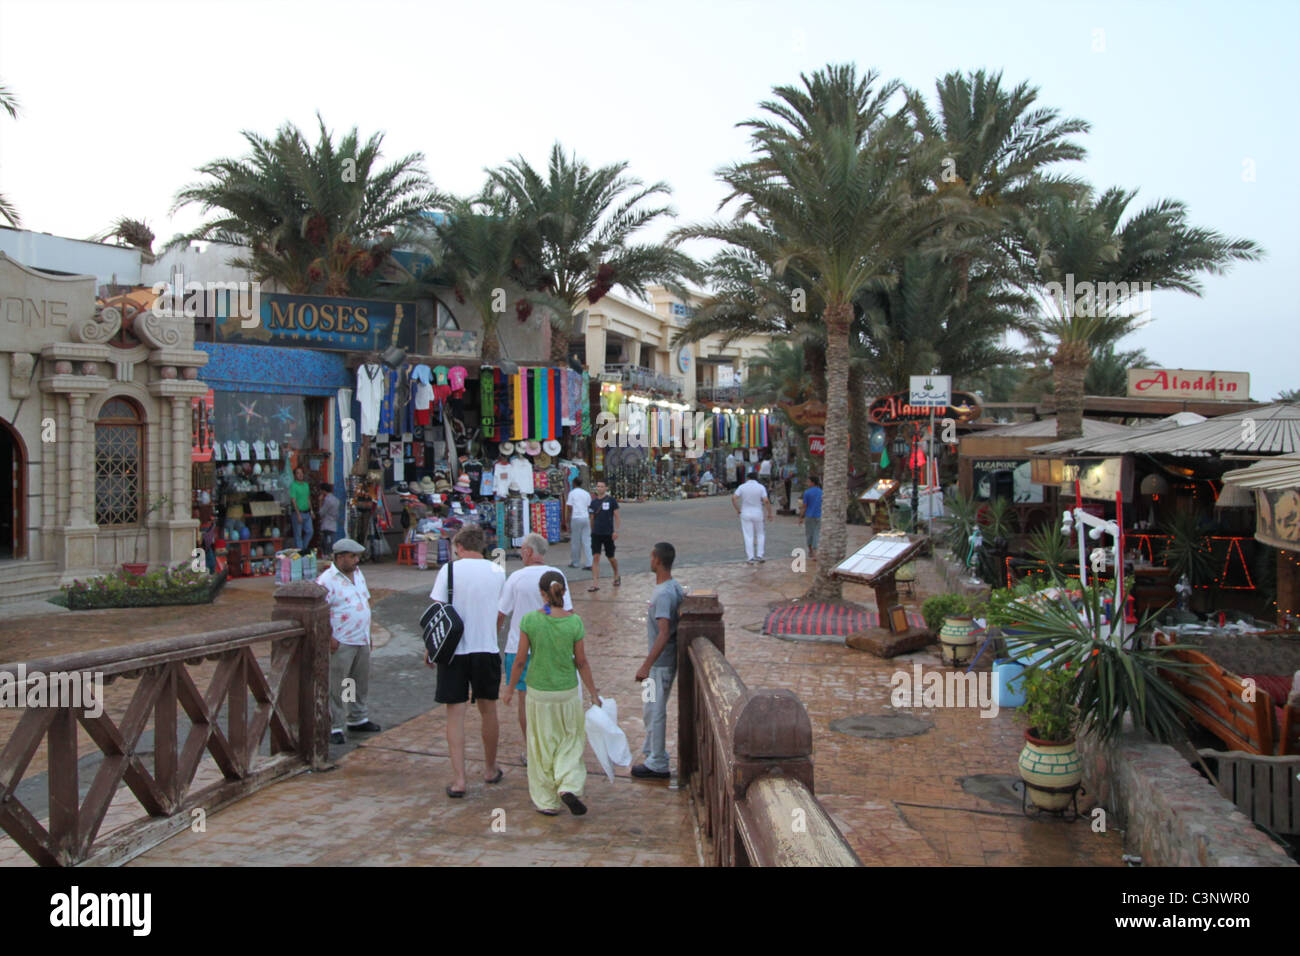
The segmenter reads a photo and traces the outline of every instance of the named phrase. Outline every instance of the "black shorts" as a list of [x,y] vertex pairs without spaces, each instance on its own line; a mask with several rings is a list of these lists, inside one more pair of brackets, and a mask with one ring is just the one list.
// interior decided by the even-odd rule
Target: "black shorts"
[[607,534],[599,535],[593,533],[591,537],[591,544],[593,556],[600,554],[602,547],[609,558],[613,558],[615,553],[615,543],[612,534]]
[[499,653],[477,652],[454,656],[451,664],[437,666],[435,701],[444,704],[457,704],[482,700],[498,700],[502,675],[502,661]]

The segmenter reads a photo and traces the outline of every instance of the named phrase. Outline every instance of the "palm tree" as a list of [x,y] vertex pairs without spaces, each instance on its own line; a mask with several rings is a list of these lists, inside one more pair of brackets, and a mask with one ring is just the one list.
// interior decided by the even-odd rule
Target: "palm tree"
[[448,215],[435,227],[436,239],[432,244],[424,243],[431,251],[435,265],[416,281],[425,288],[433,287],[452,288],[456,297],[471,306],[482,324],[483,334],[481,357],[485,364],[494,364],[502,356],[498,322],[505,311],[505,289],[516,281],[519,267],[521,239],[525,226],[517,217],[498,215],[484,196],[473,199],[449,199],[440,203]]
[[295,293],[322,292],[331,295],[362,294],[374,286],[376,267],[409,230],[418,227],[420,214],[439,200],[421,166],[424,156],[412,153],[380,169],[382,134],[375,134],[362,144],[355,126],[336,143],[318,114],[319,139],[313,148],[293,124],[284,124],[272,140],[246,130],[243,134],[252,152],[243,159],[218,159],[198,169],[210,179],[179,190],[172,212],[192,204],[221,214],[168,245],[178,245],[199,239],[244,246],[248,252],[230,260],[232,265],[249,270],[258,281],[276,280]]
[[668,245],[631,242],[635,233],[664,216],[672,215],[670,207],[643,205],[672,191],[662,181],[649,186],[624,174],[629,164],[624,161],[593,169],[575,156],[567,156],[558,142],[553,145],[545,178],[520,157],[489,173],[488,196],[502,214],[520,219],[525,257],[517,271],[529,294],[524,299],[555,311],[550,359],[558,364],[567,361],[574,311],[580,303],[594,304],[616,285],[645,301],[644,286],[653,283],[663,284],[686,302],[690,295],[681,283],[686,278],[699,282],[699,269],[691,259]]
[[[0,83],[0,108],[4,109],[10,117],[16,119],[18,115],[18,102],[13,93],[4,85]],[[0,193],[0,215],[12,226],[16,228],[21,227],[21,218],[12,204],[4,195]]]
[[1114,343],[1146,321],[1137,307],[1146,291],[1170,289],[1201,295],[1198,273],[1224,274],[1233,260],[1257,261],[1264,251],[1251,240],[1230,238],[1186,223],[1186,205],[1175,200],[1161,200],[1120,223],[1136,192],[1112,188],[1095,199],[1089,194],[1073,197],[1049,196],[1023,216],[1020,233],[1037,252],[1034,273],[1047,308],[1028,322],[1027,331],[1036,343],[1050,348],[1057,409],[1057,436],[1063,438],[1081,436],[1085,378],[1096,347]]
[[1108,343],[1095,350],[1086,374],[1084,388],[1086,395],[1124,396],[1128,394],[1128,370],[1132,368],[1144,368],[1159,367],[1159,363],[1154,362],[1143,349],[1119,351],[1114,343]]
[[808,279],[808,298],[825,304],[820,317],[826,328],[827,406],[823,553],[815,582],[804,598],[811,600],[838,599],[842,585],[829,574],[845,553],[847,506],[850,330],[854,299],[866,288],[890,275],[894,263],[964,205],[927,194],[922,171],[939,167],[934,145],[916,142],[902,113],[887,114],[887,105],[901,87],[896,81],[878,85],[874,71],[859,78],[853,65],[841,65],[801,76],[802,87],[775,87],[775,99],[760,105],[769,116],[746,122],[756,154],[750,161],[728,166],[719,172],[739,207],[734,218],[678,230],[677,237],[715,239],[749,251],[779,275],[792,268]]
[[120,216],[109,229],[95,237],[94,241],[104,242],[110,239],[116,239],[119,244],[139,249],[150,262],[154,261],[153,246],[156,236],[145,220],[136,220]]

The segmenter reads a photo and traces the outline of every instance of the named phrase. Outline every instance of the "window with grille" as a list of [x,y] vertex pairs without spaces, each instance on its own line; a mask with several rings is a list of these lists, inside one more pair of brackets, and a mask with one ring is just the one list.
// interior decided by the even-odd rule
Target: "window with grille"
[[96,449],[95,463],[96,523],[101,526],[132,525],[141,522],[143,489],[144,439],[142,417],[137,407],[127,399],[113,398],[104,404],[95,425]]

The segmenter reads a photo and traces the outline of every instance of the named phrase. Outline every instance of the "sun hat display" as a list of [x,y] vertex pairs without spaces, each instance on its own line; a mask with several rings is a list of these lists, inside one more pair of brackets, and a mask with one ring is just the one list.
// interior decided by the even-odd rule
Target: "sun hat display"
[[360,554],[365,553],[365,548],[356,541],[350,538],[339,538],[333,544],[333,553],[353,553]]
[[515,449],[514,443],[510,441],[506,441],[501,443],[499,451],[500,456],[506,457],[514,453]]
[[425,475],[420,481],[420,488],[422,492],[431,494],[439,490],[432,477]]
[[452,484],[445,478],[439,478],[434,489],[438,493],[444,493],[452,490]]
[[535,464],[538,468],[547,469],[551,464],[552,460],[551,455],[544,451],[539,455],[537,456]]
[[535,456],[541,453],[541,443],[535,440],[529,440],[525,446],[525,453],[529,456]]
[[560,454],[562,449],[559,441],[554,439],[548,439],[542,444],[543,451],[548,455],[554,458]]

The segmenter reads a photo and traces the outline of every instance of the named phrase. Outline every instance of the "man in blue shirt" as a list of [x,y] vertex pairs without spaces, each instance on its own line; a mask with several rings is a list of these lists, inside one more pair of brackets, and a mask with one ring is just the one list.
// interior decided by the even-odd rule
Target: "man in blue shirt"
[[798,522],[805,526],[805,533],[810,559],[816,560],[816,550],[819,543],[822,512],[822,491],[819,478],[814,475],[809,478],[810,485],[804,492],[802,498],[802,512]]

